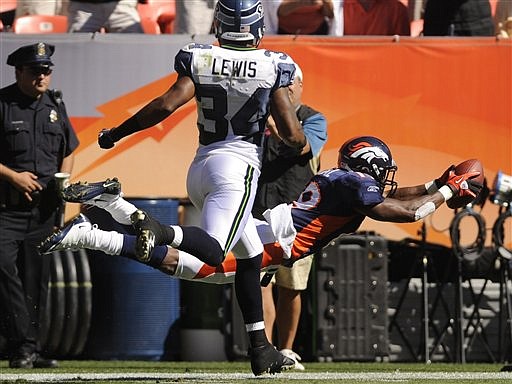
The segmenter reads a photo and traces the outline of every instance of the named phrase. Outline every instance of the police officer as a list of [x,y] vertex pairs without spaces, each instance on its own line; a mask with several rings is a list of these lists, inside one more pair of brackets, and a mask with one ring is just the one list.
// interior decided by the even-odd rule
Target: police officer
[[49,368],[58,366],[57,361],[40,356],[39,330],[41,318],[45,310],[49,272],[49,258],[38,254],[37,245],[53,231],[55,224],[59,222],[59,203],[55,174],[59,172],[71,173],[74,159],[73,151],[78,147],[78,140],[67,116],[60,92],[49,90],[53,64],[51,59],[55,46],[40,42],[32,45],[23,46],[10,54],[7,59],[7,64],[15,67],[16,82],[0,90],[0,330],[7,342],[7,350],[10,368]]

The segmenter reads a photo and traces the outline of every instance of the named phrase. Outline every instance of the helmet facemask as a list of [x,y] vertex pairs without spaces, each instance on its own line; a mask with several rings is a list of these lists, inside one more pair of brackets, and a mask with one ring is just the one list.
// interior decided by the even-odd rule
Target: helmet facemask
[[393,160],[393,166],[389,167],[390,168],[385,169],[384,174],[382,180],[380,180],[381,187],[384,194],[386,187],[389,187],[388,191],[386,196],[392,197],[396,191],[398,184],[394,179],[397,168],[397,167]]

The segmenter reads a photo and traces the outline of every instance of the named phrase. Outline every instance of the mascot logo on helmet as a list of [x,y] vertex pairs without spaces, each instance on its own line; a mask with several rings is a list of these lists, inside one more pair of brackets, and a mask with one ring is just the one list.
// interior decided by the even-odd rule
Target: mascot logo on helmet
[[386,162],[389,162],[389,157],[381,148],[374,146],[367,142],[359,142],[349,147],[349,156],[352,158],[361,158],[366,160],[370,165],[373,159],[378,158],[382,159]]

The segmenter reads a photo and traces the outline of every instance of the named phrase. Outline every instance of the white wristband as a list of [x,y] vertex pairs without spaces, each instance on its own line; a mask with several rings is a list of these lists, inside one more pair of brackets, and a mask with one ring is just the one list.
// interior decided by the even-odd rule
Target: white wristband
[[451,189],[447,185],[443,185],[438,191],[443,195],[445,201],[446,201],[453,197],[454,195]]
[[434,180],[428,182],[424,185],[427,192],[430,195],[434,194],[438,189],[436,185]]

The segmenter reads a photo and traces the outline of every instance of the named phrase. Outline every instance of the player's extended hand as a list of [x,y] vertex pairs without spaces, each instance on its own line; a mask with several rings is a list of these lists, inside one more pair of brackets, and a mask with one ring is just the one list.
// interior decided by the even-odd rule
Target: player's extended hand
[[455,173],[452,169],[448,174],[448,179],[446,185],[451,189],[455,196],[463,197],[468,196],[475,198],[481,189],[482,185],[472,179],[480,175],[480,172],[477,171],[465,173],[460,175],[455,174]]
[[442,187],[443,185],[447,184],[449,177],[450,171],[453,171],[455,168],[455,164],[454,166],[453,164],[449,166],[440,177],[434,180],[434,182],[436,186],[438,189]]
[[103,149],[108,149],[113,148],[115,144],[115,140],[113,138],[111,134],[111,129],[103,129],[99,132],[98,137],[98,142],[99,146]]

